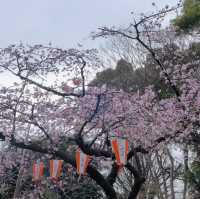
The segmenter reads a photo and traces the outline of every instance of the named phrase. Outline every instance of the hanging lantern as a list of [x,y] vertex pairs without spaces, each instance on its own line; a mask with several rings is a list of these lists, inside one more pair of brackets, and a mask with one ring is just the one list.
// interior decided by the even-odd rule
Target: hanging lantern
[[125,139],[115,138],[111,140],[112,144],[112,149],[115,155],[116,160],[118,165],[125,165],[127,160],[128,148],[128,141]]
[[76,161],[77,171],[79,175],[83,174],[83,175],[85,174],[89,163],[91,159],[91,158],[90,156],[85,154],[79,149],[77,149],[76,154]]
[[39,181],[40,181],[43,175],[44,171],[44,163],[39,160],[37,160],[33,165],[33,181],[36,181],[34,182]]
[[55,180],[56,180],[60,177],[62,168],[63,160],[50,160],[50,177]]

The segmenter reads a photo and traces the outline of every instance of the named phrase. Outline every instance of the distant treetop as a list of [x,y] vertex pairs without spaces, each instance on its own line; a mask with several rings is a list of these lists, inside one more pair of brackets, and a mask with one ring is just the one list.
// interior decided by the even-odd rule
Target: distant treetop
[[184,0],[182,12],[183,13],[179,16],[173,21],[175,26],[179,28],[179,30],[182,30],[187,32],[196,28],[200,26],[200,0]]

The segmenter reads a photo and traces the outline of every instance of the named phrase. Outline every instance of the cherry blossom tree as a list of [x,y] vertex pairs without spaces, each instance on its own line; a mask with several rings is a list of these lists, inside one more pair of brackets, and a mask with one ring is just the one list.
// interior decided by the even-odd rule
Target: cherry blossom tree
[[[127,199],[136,198],[145,180],[146,174],[142,169],[138,158],[138,154],[147,154],[163,146],[167,143],[186,138],[192,134],[199,125],[200,87],[199,80],[197,73],[196,63],[169,65],[174,68],[170,74],[165,66],[170,64],[170,60],[164,63],[158,58],[154,48],[150,44],[157,36],[153,31],[159,19],[166,13],[174,9],[165,9],[158,13],[148,16],[144,16],[136,23],[129,26],[136,31],[129,30],[129,34],[123,30],[104,28],[95,36],[110,36],[121,35],[140,43],[151,55],[156,64],[161,68],[161,74],[175,94],[170,98],[160,100],[157,94],[152,87],[147,87],[144,93],[136,92],[127,93],[122,90],[113,89],[103,86],[99,88],[87,86],[87,80],[99,65],[99,61],[94,50],[81,51],[74,49],[66,50],[38,45],[34,46],[11,46],[0,50],[0,67],[3,74],[9,73],[19,79],[10,87],[2,87],[0,91],[0,139],[15,148],[29,150],[37,154],[35,157],[49,156],[64,160],[66,164],[76,168],[75,151],[78,147],[86,154],[92,156],[92,160],[87,168],[87,175],[101,187],[107,198],[116,199],[121,190],[116,184],[116,178],[123,170],[117,164],[111,148],[110,142],[113,137],[127,138],[129,142],[129,152],[124,170],[133,176],[133,184]],[[16,165],[18,158],[12,158],[9,150],[7,155],[0,154],[9,159],[5,161],[6,166]],[[142,31],[150,43],[146,43],[141,39],[140,25],[147,31]],[[106,161],[112,166],[104,174]],[[1,173],[6,172],[5,167],[1,167]],[[153,39],[149,36],[153,32]]]

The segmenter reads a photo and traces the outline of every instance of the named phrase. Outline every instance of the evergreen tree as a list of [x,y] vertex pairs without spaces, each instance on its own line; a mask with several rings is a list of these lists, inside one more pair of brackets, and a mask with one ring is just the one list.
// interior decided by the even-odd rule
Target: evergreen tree
[[200,23],[200,0],[184,0],[182,12],[182,14],[175,19],[174,22],[175,26],[176,26],[181,30],[185,31],[189,31],[194,28],[197,27],[199,27]]

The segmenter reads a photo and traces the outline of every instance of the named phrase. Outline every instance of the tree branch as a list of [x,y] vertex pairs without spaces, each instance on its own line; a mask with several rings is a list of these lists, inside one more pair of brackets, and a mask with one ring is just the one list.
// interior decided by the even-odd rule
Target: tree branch
[[119,167],[116,163],[115,161],[112,166],[112,168],[109,174],[106,179],[107,181],[107,183],[108,181],[110,185],[111,183],[112,187],[114,183],[115,183],[119,168]]
[[[29,144],[26,144],[22,142],[18,142],[14,139],[13,138],[10,142],[10,144],[14,146],[19,148],[31,150],[32,151],[41,153],[46,154],[51,154],[56,156],[60,158],[65,161],[65,162],[71,164],[75,169],[76,167],[75,156],[69,153],[60,151],[54,151],[43,148],[38,145],[33,143]],[[87,172],[90,177],[100,186],[101,186],[105,193],[109,199],[116,199],[116,194],[114,189],[109,183],[93,166],[89,165],[87,169]],[[3,132],[0,132],[0,138],[3,142],[5,139],[5,135],[4,137]]]
[[133,185],[130,193],[129,194],[128,199],[136,199],[139,192],[142,186],[145,181],[145,178],[141,176],[143,175],[137,171],[131,164],[127,163],[126,166],[127,169],[133,174],[134,178],[134,185]]

